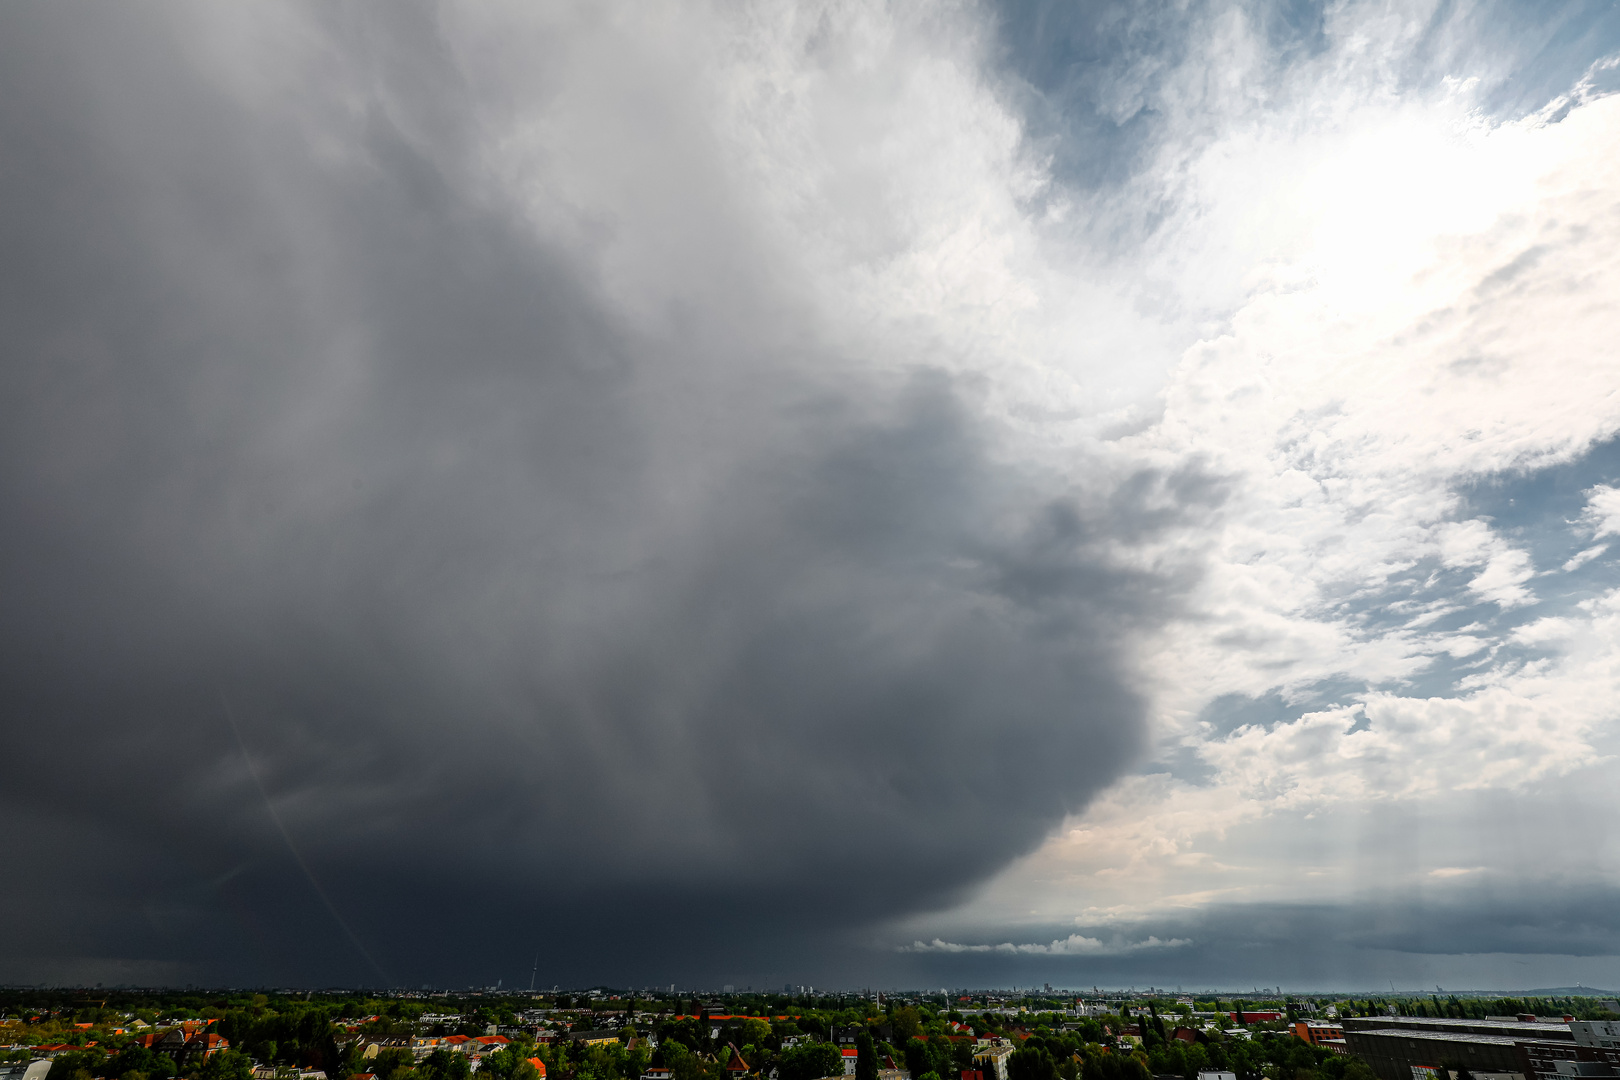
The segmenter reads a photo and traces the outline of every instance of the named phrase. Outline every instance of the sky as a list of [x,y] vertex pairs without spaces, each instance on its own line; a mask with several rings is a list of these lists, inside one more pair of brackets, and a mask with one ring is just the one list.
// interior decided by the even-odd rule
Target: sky
[[15,4],[0,8],[0,815],[9,870],[0,905],[0,983],[286,986],[1139,986],[1312,990],[1620,986],[1620,203],[1620,5],[1608,2],[724,3],[173,3],[161,5]]

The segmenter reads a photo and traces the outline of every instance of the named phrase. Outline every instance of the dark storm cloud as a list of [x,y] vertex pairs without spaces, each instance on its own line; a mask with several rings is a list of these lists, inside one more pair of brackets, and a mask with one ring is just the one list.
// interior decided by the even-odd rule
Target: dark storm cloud
[[470,173],[478,104],[423,9],[329,9],[199,31],[184,10],[16,5],[0,16],[0,220],[4,365],[0,372],[0,707],[7,743],[0,821],[33,873],[0,900],[8,925],[30,927],[0,954],[0,977],[265,981],[492,981],[540,947],[546,980],[683,981],[825,964],[853,926],[946,902],[1030,847],[1125,766],[1140,746],[1141,705],[1117,673],[1124,636],[1163,614],[1177,583],[1110,566],[1108,538],[1162,526],[1165,502],[1220,498],[1198,473],[1138,476],[1101,502],[1006,462],[971,390],[927,368],[886,380],[814,351],[814,334],[773,294],[741,227],[679,270],[714,277],[714,307],[681,312],[670,335],[650,336],[618,315],[581,251],[542,241]]

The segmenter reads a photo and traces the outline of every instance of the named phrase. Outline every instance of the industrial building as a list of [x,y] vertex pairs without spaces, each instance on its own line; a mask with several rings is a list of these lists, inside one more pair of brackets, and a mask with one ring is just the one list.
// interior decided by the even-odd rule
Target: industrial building
[[1511,1074],[1525,1080],[1516,1040],[1510,1036],[1457,1031],[1384,1028],[1371,1030],[1346,1029],[1345,1035],[1348,1051],[1362,1058],[1381,1080],[1449,1080],[1445,1072],[1466,1070],[1470,1073]]
[[1381,1017],[1345,1018],[1346,1048],[1366,1061],[1381,1080],[1461,1080],[1465,1071],[1475,1080],[1620,1080],[1620,1022],[1606,1021],[1543,1020],[1529,1016],[1516,1018],[1450,1019],[1413,1017]]

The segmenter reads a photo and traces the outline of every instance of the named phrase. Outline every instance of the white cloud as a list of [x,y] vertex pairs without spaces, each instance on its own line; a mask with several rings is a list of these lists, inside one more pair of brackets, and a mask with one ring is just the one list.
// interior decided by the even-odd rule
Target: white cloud
[[995,953],[1011,955],[1055,955],[1102,956],[1123,955],[1144,950],[1174,948],[1192,943],[1190,939],[1175,938],[1164,940],[1151,936],[1139,941],[1128,942],[1117,936],[1109,942],[1075,933],[1066,938],[1056,939],[1048,943],[1016,944],[1012,943],[968,945],[946,941],[936,937],[930,942],[916,941],[909,946],[902,946],[898,951],[916,953]]
[[[663,20],[649,33],[641,15],[596,19],[521,5],[498,20],[478,9],[446,10],[445,30],[489,102],[510,102],[510,111],[492,110],[477,165],[494,199],[515,204],[537,232],[589,259],[615,305],[655,339],[698,310],[745,318],[741,298],[766,293],[780,333],[749,354],[753,363],[794,363],[813,340],[819,365],[841,356],[853,372],[904,373],[923,363],[972,376],[994,414],[1063,419],[1085,432],[1152,402],[1166,372],[1193,335],[1134,304],[1139,282],[1104,263],[1057,222],[1067,198],[1052,189],[1047,155],[1027,141],[1023,119],[992,86],[990,43],[970,10],[814,4],[699,8],[702,17]],[[1061,427],[1023,423],[1011,427],[1037,445],[1064,436]],[[715,336],[758,327],[721,326]]]
[[1529,555],[1508,545],[1493,533],[1487,523],[1477,520],[1441,525],[1437,530],[1441,559],[1447,567],[1483,567],[1469,583],[1469,588],[1480,597],[1505,608],[1524,605],[1534,600],[1533,594],[1523,586],[1536,574]]
[[1599,485],[1587,492],[1588,500],[1582,520],[1591,530],[1594,540],[1607,536],[1620,535],[1620,489],[1606,485]]
[[1608,545],[1599,544],[1585,549],[1566,561],[1562,566],[1563,572],[1570,572],[1603,555],[1608,549]]
[[[1371,10],[1354,4],[1333,9],[1329,50],[1272,99],[1205,103],[1187,115],[1211,134],[1174,141],[1157,167],[1177,209],[1143,258],[1190,305],[1222,314],[1169,377],[1161,422],[1117,444],[1114,453],[1160,464],[1196,460],[1228,482],[1228,498],[1213,518],[1137,556],[1147,562],[1195,549],[1204,556],[1192,614],[1143,651],[1141,683],[1157,705],[1164,753],[1191,771],[1130,776],[944,924],[971,927],[993,921],[1124,918],[1155,910],[1249,899],[1344,895],[1360,886],[1349,839],[1327,832],[1387,807],[1440,846],[1462,844],[1456,800],[1513,798],[1526,816],[1552,819],[1557,781],[1597,770],[1620,725],[1620,595],[1611,592],[1516,627],[1524,609],[1561,600],[1538,587],[1532,553],[1505,525],[1470,512],[1458,488],[1483,476],[1568,461],[1620,429],[1620,317],[1612,287],[1620,277],[1620,99],[1579,90],[1548,114],[1499,123],[1481,114],[1464,79],[1428,92],[1399,87],[1379,58],[1397,55],[1427,5]],[[1578,853],[1493,849],[1491,865],[1442,868],[1422,844],[1380,871],[1388,881],[1458,878],[1535,864],[1548,872],[1589,872]],[[1201,720],[1210,701],[1227,694],[1305,706],[1328,685],[1336,702],[1225,732]],[[1569,540],[1620,535],[1620,488],[1595,486]],[[1605,785],[1585,785],[1589,816],[1612,817],[1620,802]],[[1221,67],[1209,56],[1165,77],[1167,84]],[[1242,47],[1226,70],[1241,84],[1257,61]],[[1561,563],[1567,573],[1603,555],[1597,544]]]

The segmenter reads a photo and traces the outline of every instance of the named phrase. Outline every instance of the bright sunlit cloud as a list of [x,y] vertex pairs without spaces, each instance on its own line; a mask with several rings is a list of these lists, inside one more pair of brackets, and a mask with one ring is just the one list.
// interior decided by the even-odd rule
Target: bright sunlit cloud
[[[1161,761],[1119,785],[965,908],[936,922],[957,932],[1002,919],[1051,924],[1075,915],[1092,926],[1243,902],[1340,902],[1370,885],[1354,856],[1369,808],[1388,804],[1428,841],[1380,869],[1387,885],[1537,872],[1612,879],[1613,866],[1574,847],[1566,859],[1496,847],[1492,865],[1432,869],[1432,848],[1468,841],[1447,804],[1474,792],[1506,792],[1535,828],[1556,828],[1542,782],[1603,768],[1620,716],[1620,653],[1613,586],[1594,582],[1574,593],[1538,575],[1604,567],[1608,548],[1590,541],[1616,534],[1615,488],[1598,483],[1566,517],[1532,523],[1563,539],[1553,562],[1534,551],[1526,521],[1476,509],[1459,492],[1479,481],[1571,461],[1620,430],[1620,173],[1620,99],[1591,92],[1592,69],[1567,96],[1526,117],[1488,115],[1466,71],[1423,85],[1398,85],[1389,62],[1424,9],[1391,14],[1349,4],[1333,14],[1326,53],[1288,73],[1286,94],[1188,118],[1212,128],[1195,151],[1169,144],[1160,179],[1178,198],[1143,261],[1212,319],[1167,380],[1162,421],[1123,442],[1119,453],[1198,460],[1230,484],[1214,524],[1181,542],[1208,546],[1193,619],[1173,625],[1143,659],[1140,678],[1159,707]],[[1233,726],[1210,723],[1211,711],[1248,702],[1256,719]]]

